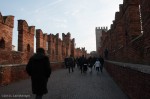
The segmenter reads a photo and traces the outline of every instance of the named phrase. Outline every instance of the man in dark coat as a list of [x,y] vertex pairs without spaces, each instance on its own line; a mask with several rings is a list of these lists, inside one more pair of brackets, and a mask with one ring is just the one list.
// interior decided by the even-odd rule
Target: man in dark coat
[[71,54],[70,57],[69,56],[68,60],[69,66],[68,64],[69,74],[71,69],[73,73],[74,69],[73,71],[74,65],[74,59]]
[[83,54],[81,58],[80,56],[79,63],[80,63],[80,67],[81,73],[84,72],[84,66],[85,68],[84,64],[87,64],[87,61],[85,57],[84,56]]
[[31,75],[32,89],[33,94],[36,94],[36,99],[42,99],[42,96],[47,93],[48,93],[47,86],[48,78],[50,77],[51,71],[49,58],[45,55],[45,52],[43,48],[38,48],[37,51],[37,53],[32,56],[29,61],[26,67],[26,70],[29,75],[30,77]]
[[68,62],[69,58],[70,57],[66,57],[64,60],[65,66],[67,69],[69,66],[69,60]]
[[101,64],[100,68],[101,72],[102,72],[104,65],[104,60],[100,55],[99,60]]

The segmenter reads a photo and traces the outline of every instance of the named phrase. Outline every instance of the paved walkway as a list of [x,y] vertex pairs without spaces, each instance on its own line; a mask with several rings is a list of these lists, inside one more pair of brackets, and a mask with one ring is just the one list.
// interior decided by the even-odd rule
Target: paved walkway
[[[88,71],[86,74],[81,74],[79,70],[76,67],[75,72],[69,74],[67,69],[63,69],[56,71],[52,72],[51,78],[49,80],[48,87],[49,93],[45,95],[44,95],[43,99],[128,99],[128,98],[120,89],[114,82],[110,77],[106,71],[105,72],[105,69],[103,73],[96,74],[98,73],[94,72],[91,75]],[[33,95],[32,96],[30,79],[26,79],[28,80],[22,80],[18,82],[16,82],[6,86],[0,87],[0,99],[34,99],[35,95]]]

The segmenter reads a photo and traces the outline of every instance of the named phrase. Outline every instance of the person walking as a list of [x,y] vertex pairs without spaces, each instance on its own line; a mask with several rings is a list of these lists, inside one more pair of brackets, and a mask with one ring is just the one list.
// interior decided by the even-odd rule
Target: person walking
[[79,63],[80,65],[81,75],[84,71],[84,65],[86,61],[86,59],[83,54],[81,58],[80,56]]
[[102,73],[104,65],[104,60],[100,55],[99,60],[101,64],[100,69]]
[[29,76],[31,76],[32,89],[32,93],[36,95],[35,99],[42,99],[42,96],[47,93],[48,93],[47,86],[48,78],[49,78],[51,74],[51,70],[49,58],[45,55],[45,52],[43,48],[38,48],[37,51],[37,53],[32,56],[29,61],[26,67],[26,70]]
[[94,65],[96,69],[97,73],[98,73],[101,65],[100,61],[97,59]]
[[69,60],[68,62],[69,58],[70,57],[66,57],[64,60],[65,66],[67,69],[69,66]]
[[69,74],[72,69],[72,72],[74,72],[73,67],[74,69],[74,58],[72,56],[71,54],[68,60],[68,62],[69,66],[68,64]]
[[88,59],[88,64],[90,73],[92,73],[92,68],[93,66],[92,62],[92,58],[91,55]]

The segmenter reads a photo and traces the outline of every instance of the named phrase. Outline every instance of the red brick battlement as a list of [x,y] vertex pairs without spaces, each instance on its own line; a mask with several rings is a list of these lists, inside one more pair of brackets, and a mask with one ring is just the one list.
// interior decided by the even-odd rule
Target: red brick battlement
[[137,63],[146,64],[150,64],[150,26],[150,18],[148,18],[150,14],[150,5],[149,7],[150,1],[148,0],[125,0],[122,2],[124,3],[119,5],[119,12],[116,12],[115,15],[115,19],[111,25],[111,27],[106,33],[104,32],[102,33],[101,42],[102,47],[99,50],[100,55],[104,56],[104,50],[107,49],[108,49],[109,53],[108,58],[109,56],[109,60],[113,60],[125,62]]
[[[82,55],[86,55],[86,50],[78,49],[75,48],[75,38],[71,39],[71,35],[69,32],[65,35],[63,32],[62,37],[62,41],[59,37],[59,33],[55,34],[57,35],[51,34],[43,33],[42,29],[35,29],[35,26],[29,26],[27,22],[24,20],[18,20],[18,51],[12,51],[12,39],[14,23],[14,16],[2,16],[1,12],[0,14],[0,64],[18,64],[27,63],[30,57],[34,54],[34,50],[35,50],[40,47],[44,48],[46,52],[47,56],[48,55],[51,62],[58,61],[63,61],[65,57],[70,56],[71,54],[75,57],[81,56]],[[34,36],[36,36],[36,44],[34,44]],[[36,46],[36,49],[34,49],[34,46]],[[36,35],[35,33],[36,30]],[[81,54],[78,54],[79,53]]]

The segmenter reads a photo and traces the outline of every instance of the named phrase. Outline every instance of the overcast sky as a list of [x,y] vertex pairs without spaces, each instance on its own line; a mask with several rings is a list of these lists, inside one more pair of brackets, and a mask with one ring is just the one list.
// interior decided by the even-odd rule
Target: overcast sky
[[29,26],[34,25],[36,29],[42,29],[43,33],[52,33],[54,34],[59,33],[59,37],[61,38],[63,33],[67,34],[66,33],[70,32],[71,34],[71,38],[75,38],[76,48],[79,47],[84,47],[88,51],[86,52],[95,51],[96,49],[96,43],[95,38],[96,40],[95,33],[95,27],[102,27],[107,26],[109,29],[112,22],[114,20],[115,12],[120,10],[119,9],[119,4],[123,4],[123,0],[0,0],[0,11],[4,17],[4,15],[11,15],[15,16],[15,25],[13,31],[13,45],[17,46],[18,45],[17,41],[18,37],[17,24],[17,20],[21,19],[26,20]]

